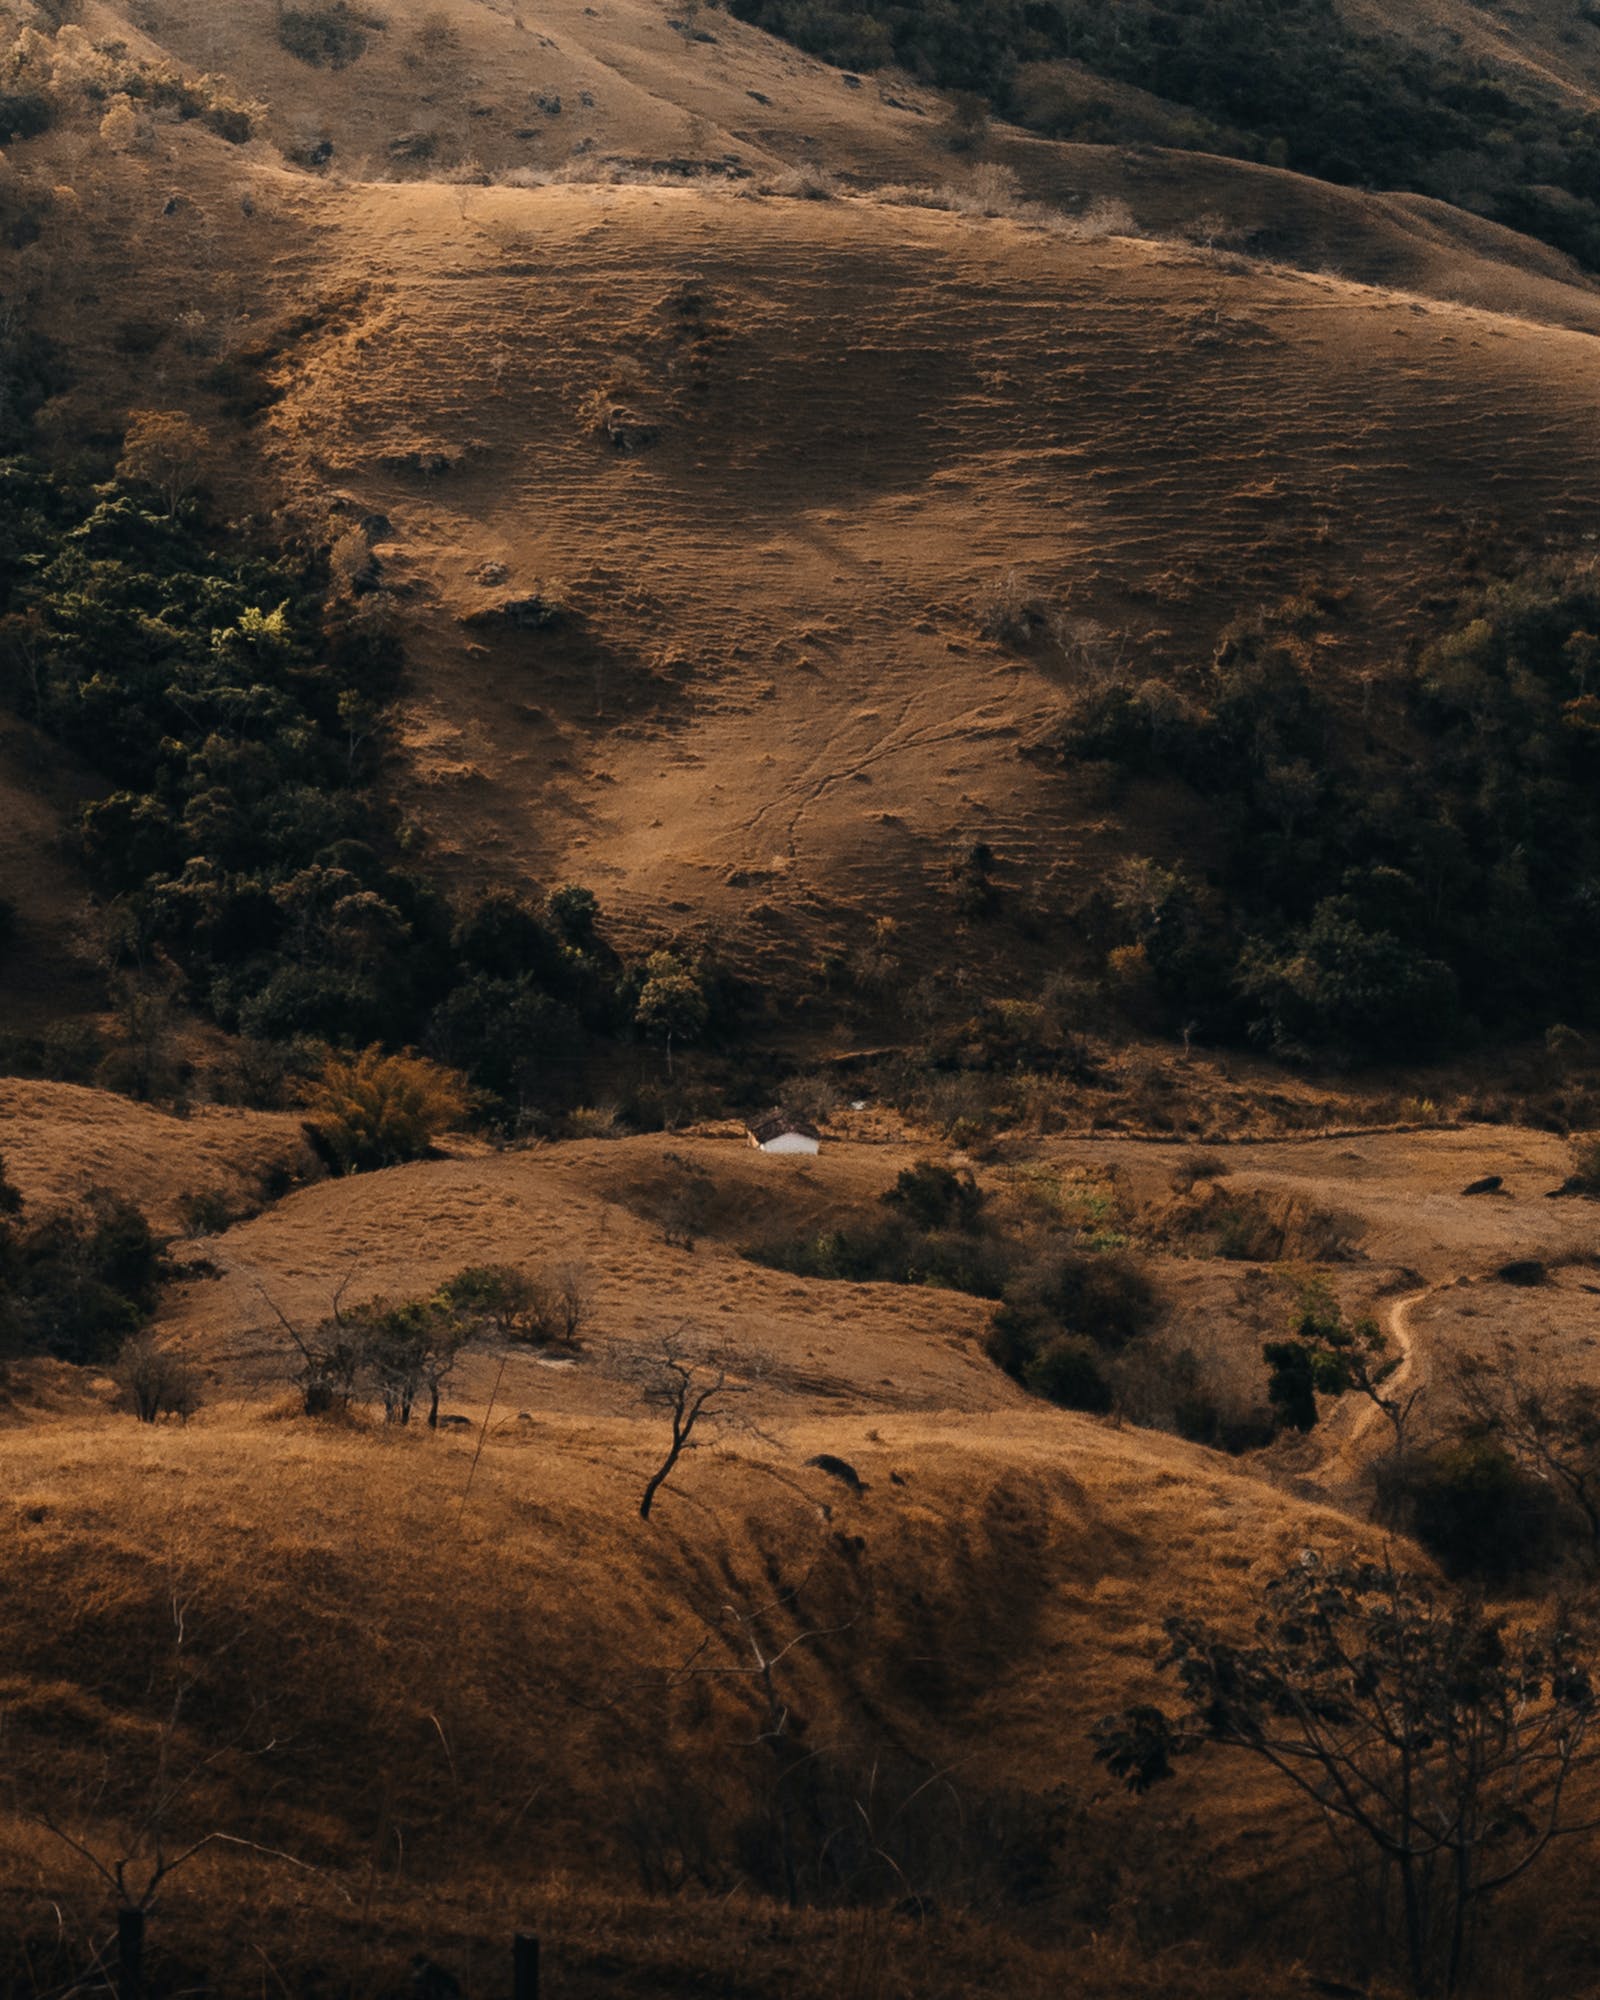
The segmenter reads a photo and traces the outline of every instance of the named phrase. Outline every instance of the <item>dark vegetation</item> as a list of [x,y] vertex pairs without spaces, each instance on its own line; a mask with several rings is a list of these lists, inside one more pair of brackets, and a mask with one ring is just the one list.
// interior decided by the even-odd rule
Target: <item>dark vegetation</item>
[[0,1167],[0,1359],[42,1354],[81,1364],[103,1363],[115,1355],[128,1337],[137,1333],[154,1309],[162,1250],[141,1213],[129,1201],[102,1191],[93,1192],[77,1205],[25,1216],[23,1201]]
[[431,1295],[397,1301],[379,1297],[348,1308],[337,1295],[328,1315],[311,1327],[301,1327],[276,1312],[291,1349],[291,1375],[307,1417],[345,1419],[363,1394],[381,1403],[385,1423],[407,1427],[419,1405],[426,1405],[425,1426],[438,1428],[442,1389],[472,1341],[490,1336],[514,1344],[574,1351],[592,1312],[586,1273],[578,1265],[531,1273],[508,1265],[462,1269]]
[[1600,581],[1591,565],[1548,562],[1489,586],[1451,630],[1396,670],[1381,699],[1358,713],[1310,665],[1309,641],[1323,614],[1310,599],[1226,631],[1212,660],[1169,694],[1121,683],[1083,697],[1059,739],[1062,757],[1181,780],[1205,801],[1221,831],[1221,854],[1207,876],[1153,869],[1136,909],[1101,907],[1099,941],[1147,980],[1163,1017],[1222,1039],[1249,1036],[1281,1052],[1352,1058],[1434,1056],[1473,1038],[1596,1024],[1600,958]]
[[[885,0],[729,0],[730,11],[852,70],[897,65],[950,92],[978,94],[1003,115],[1056,138],[1119,144],[1151,137],[1148,116],[1125,110],[1095,80],[1145,91],[1174,109],[1155,133],[1163,142],[1278,165],[1344,185],[1414,190],[1456,203],[1548,241],[1593,267],[1600,266],[1600,122],[1542,94],[1530,77],[1493,75],[1467,58],[1356,30],[1332,0],[1120,0]],[[1576,35],[1595,33],[1593,16],[1580,11]]]
[[984,1195],[970,1173],[923,1160],[903,1171],[882,1198],[886,1219],[753,1243],[746,1252],[753,1260],[800,1276],[929,1286],[966,1292],[997,1303],[987,1346],[992,1360],[1035,1393],[1064,1406],[1103,1413],[1115,1398],[1102,1364],[1155,1324],[1161,1309],[1160,1296],[1140,1260],[1118,1249],[1052,1246],[1040,1252],[984,1215]]
[[[637,1037],[673,1044],[731,1028],[740,993],[734,983],[697,953],[656,953],[643,967],[627,968],[603,938],[596,899],[580,887],[557,890],[540,910],[506,895],[454,912],[417,865],[382,787],[387,708],[402,674],[402,651],[370,593],[339,591],[318,548],[259,546],[209,515],[198,497],[138,481],[86,484],[14,455],[0,465],[0,696],[105,776],[110,791],[83,814],[81,849],[93,883],[114,913],[115,952],[124,972],[149,978],[176,967],[186,999],[251,1046],[413,1044],[466,1075],[492,1114],[510,1123],[576,1100],[596,1042]],[[92,1052],[36,1037],[5,1051],[22,1070],[93,1069]],[[42,393],[39,368],[21,354],[12,373],[13,446]]]
[[277,21],[277,39],[288,52],[311,66],[341,69],[357,61],[367,50],[372,32],[381,31],[386,25],[382,18],[350,6],[347,0],[331,0],[331,4],[313,7],[280,8]]

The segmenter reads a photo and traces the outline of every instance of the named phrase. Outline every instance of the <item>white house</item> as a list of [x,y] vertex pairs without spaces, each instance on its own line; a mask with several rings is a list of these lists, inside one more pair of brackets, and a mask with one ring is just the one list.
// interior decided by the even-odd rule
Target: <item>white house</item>
[[820,1151],[821,1135],[814,1126],[775,1109],[746,1127],[752,1146],[766,1154],[781,1155],[815,1155]]

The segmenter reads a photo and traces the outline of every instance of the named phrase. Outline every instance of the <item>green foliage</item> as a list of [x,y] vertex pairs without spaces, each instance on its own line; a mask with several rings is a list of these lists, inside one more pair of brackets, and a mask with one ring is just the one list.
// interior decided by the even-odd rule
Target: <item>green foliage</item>
[[518,1341],[534,1338],[535,1285],[529,1274],[507,1264],[464,1268],[445,1283],[439,1295],[457,1312],[477,1320],[503,1338]]
[[1012,1271],[986,1339],[986,1350],[997,1365],[1034,1393],[1069,1408],[1101,1413],[1113,1407],[1115,1393],[1104,1371],[1104,1356],[1118,1352],[1156,1323],[1162,1300],[1143,1265],[1126,1252],[1077,1250],[1044,1258]]
[[1353,1389],[1366,1394],[1392,1418],[1401,1405],[1384,1395],[1382,1386],[1400,1359],[1387,1353],[1385,1338],[1376,1320],[1366,1317],[1347,1325],[1339,1302],[1326,1282],[1318,1279],[1305,1287],[1299,1300],[1289,1339],[1266,1343],[1261,1350],[1270,1370],[1267,1393],[1277,1426],[1309,1432],[1318,1422],[1317,1393],[1339,1396]]
[[635,1025],[646,1038],[662,1042],[670,1055],[674,1043],[695,1042],[705,1030],[709,1017],[709,1004],[701,981],[695,969],[670,952],[657,952],[647,960],[635,1010]]
[[1314,1428],[1318,1419],[1316,1398],[1317,1378],[1314,1358],[1310,1348],[1301,1341],[1266,1342],[1261,1352],[1270,1369],[1267,1394],[1279,1426],[1306,1433]]
[[[390,806],[375,787],[387,745],[383,708],[398,686],[402,654],[379,616],[329,595],[326,564],[314,553],[258,548],[208,520],[189,496],[187,471],[141,432],[125,459],[136,483],[82,488],[23,458],[0,459],[0,696],[102,773],[108,790],[83,813],[82,848],[96,888],[118,901],[126,957],[170,959],[220,1025],[259,1042],[418,1045],[467,1076],[503,1120],[579,1098],[591,1037],[637,1029],[672,1043],[731,1022],[731,990],[714,968],[663,955],[631,978],[602,936],[595,896],[574,884],[558,889],[542,914],[511,896],[491,895],[454,921],[433,887],[401,860]],[[0,381],[11,386],[15,439],[0,395],[0,445],[19,441],[52,376],[22,337],[0,328]],[[0,1060],[29,1073],[60,1073],[69,1053],[6,1038]],[[69,1072],[93,1073],[87,1054]]]
[[1531,73],[1508,69],[1493,78],[1469,57],[1358,29],[1333,0],[1167,0],[1028,0],[731,0],[731,11],[847,68],[872,69],[893,63],[957,95],[956,130],[963,121],[961,93],[980,92],[1002,113],[1058,137],[1115,143],[1150,137],[1137,111],[1123,119],[1103,93],[1062,87],[1068,78],[1099,77],[1149,93],[1175,109],[1158,130],[1162,142],[1261,161],[1343,184],[1411,189],[1457,203],[1554,243],[1591,265],[1600,263],[1600,122],[1541,89]]
[[1600,575],[1591,564],[1544,564],[1487,588],[1456,625],[1393,675],[1381,727],[1341,713],[1338,688],[1315,668],[1308,636],[1321,612],[1299,603],[1225,633],[1212,664],[1186,677],[1174,705],[1125,690],[1084,699],[1061,738],[1063,755],[1170,773],[1198,793],[1216,815],[1226,847],[1214,889],[1154,868],[1106,941],[1139,946],[1170,1018],[1221,1036],[1252,1035],[1286,1053],[1311,1050],[1344,1057],[1436,1056],[1476,1026],[1502,1034],[1544,1030],[1552,1019],[1591,1026],[1600,1015],[1600,711]]
[[436,1428],[441,1388],[475,1329],[443,1296],[393,1304],[377,1300],[351,1316],[349,1323],[359,1348],[365,1375],[383,1403],[386,1422],[408,1425],[419,1395],[429,1394],[428,1425]]
[[1124,1251],[1074,1250],[1043,1259],[1020,1272],[1007,1289],[1007,1304],[1037,1324],[1046,1324],[1086,1338],[1105,1349],[1116,1351],[1150,1328],[1160,1313],[1161,1300],[1146,1268],[1137,1258]]
[[1414,1535],[1453,1577],[1476,1578],[1505,1587],[1550,1557],[1554,1545],[1557,1499],[1547,1482],[1522,1468],[1506,1445],[1492,1435],[1469,1436],[1408,1457],[1384,1471],[1379,1495],[1384,1515]]
[[453,1312],[508,1341],[542,1347],[574,1348],[590,1313],[590,1295],[584,1270],[575,1264],[531,1273],[507,1264],[465,1268],[448,1280],[438,1296]]
[[0,1167],[0,1352],[45,1354],[77,1363],[105,1362],[136,1332],[154,1309],[162,1252],[142,1214],[130,1202],[95,1189],[79,1205],[47,1211],[33,1220],[24,1218],[22,1200]]
[[899,1209],[913,1226],[925,1232],[951,1228],[970,1230],[977,1226],[984,1196],[969,1169],[959,1172],[933,1161],[923,1160],[900,1172],[893,1188],[880,1197],[885,1204]]
[[85,1084],[93,1081],[107,1053],[103,1037],[91,1022],[66,1020],[50,1024],[35,1032],[0,1032],[0,1074]]

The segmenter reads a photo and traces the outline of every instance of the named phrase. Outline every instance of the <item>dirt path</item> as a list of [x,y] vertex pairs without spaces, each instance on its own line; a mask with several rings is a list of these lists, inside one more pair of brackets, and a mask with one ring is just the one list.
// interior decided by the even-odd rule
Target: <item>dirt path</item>
[[[1319,1476],[1333,1492],[1345,1492],[1359,1485],[1375,1460],[1391,1446],[1392,1430],[1386,1413],[1376,1402],[1363,1398],[1335,1448],[1322,1466]],[[1385,1395],[1414,1403],[1426,1390],[1411,1322],[1416,1309],[1439,1292],[1454,1286],[1459,1280],[1453,1275],[1416,1289],[1386,1303],[1380,1311],[1380,1323],[1391,1348],[1399,1354],[1398,1364],[1383,1384]]]

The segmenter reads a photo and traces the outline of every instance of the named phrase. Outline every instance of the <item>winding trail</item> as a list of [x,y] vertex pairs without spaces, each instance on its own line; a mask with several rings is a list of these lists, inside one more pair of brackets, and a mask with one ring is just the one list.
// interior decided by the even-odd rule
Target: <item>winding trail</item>
[[[1386,1303],[1379,1316],[1385,1335],[1400,1358],[1397,1366],[1384,1382],[1385,1393],[1409,1396],[1426,1386],[1419,1378],[1419,1359],[1411,1322],[1416,1309],[1441,1291],[1453,1288],[1460,1280],[1453,1275],[1427,1284]],[[1375,1403],[1364,1398],[1339,1443],[1325,1463],[1321,1475],[1337,1487],[1357,1482],[1379,1454],[1367,1443],[1374,1428],[1387,1429],[1388,1421],[1384,1411]]]

